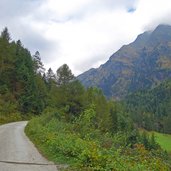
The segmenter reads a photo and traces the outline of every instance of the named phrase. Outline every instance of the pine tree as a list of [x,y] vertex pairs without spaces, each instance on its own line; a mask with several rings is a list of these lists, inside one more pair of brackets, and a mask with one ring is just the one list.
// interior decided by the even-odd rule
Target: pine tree
[[13,65],[13,49],[11,45],[11,43],[9,43],[10,37],[9,33],[7,28],[6,28],[1,32],[0,39],[0,86],[4,86],[8,89],[10,86],[10,81]]
[[158,144],[156,142],[154,133],[153,132],[150,138],[150,149],[157,149],[158,148]]
[[43,64],[41,60],[40,54],[37,50],[35,53],[35,55],[33,55],[34,69],[36,73],[43,75],[45,73],[45,69]]
[[65,64],[61,66],[57,71],[57,84],[60,85],[65,85],[73,80],[74,80],[74,76],[69,68],[67,64]]
[[11,39],[10,34],[9,35],[8,28],[6,26],[1,33],[1,36],[0,36],[2,39],[7,41],[8,43]]
[[56,84],[56,77],[52,69],[50,68],[49,68],[46,74],[45,79],[46,82],[49,90],[53,87],[52,86]]

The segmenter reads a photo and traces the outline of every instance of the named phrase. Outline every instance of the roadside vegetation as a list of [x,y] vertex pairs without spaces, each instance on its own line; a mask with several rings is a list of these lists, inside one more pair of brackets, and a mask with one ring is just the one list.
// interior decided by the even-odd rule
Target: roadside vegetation
[[55,82],[51,83],[52,88],[52,94],[49,94],[49,105],[40,117],[35,118],[30,121],[26,128],[26,133],[39,148],[42,153],[50,159],[58,163],[67,163],[69,166],[68,170],[92,170],[105,171],[116,170],[120,171],[133,170],[153,170],[157,171],[164,170],[170,170],[168,158],[168,154],[160,148],[160,147],[156,142],[154,136],[148,136],[145,132],[141,134],[134,125],[129,115],[122,104],[117,102],[106,100],[106,99],[101,91],[95,88],[90,88],[86,89],[81,85],[79,81],[70,79],[72,75],[71,71],[63,66],[57,71],[58,78],[60,82],[57,87]]
[[21,115],[16,113],[17,114],[4,115],[5,114],[2,115],[1,113],[0,118],[0,125],[3,124],[12,122],[24,120],[21,118]]
[[50,67],[46,73],[41,60],[40,53],[36,51],[35,55],[31,56],[30,52],[23,46],[20,40],[16,41],[12,41],[7,28],[5,28],[0,35],[0,124],[8,122],[26,119],[33,117],[26,128],[26,133],[44,155],[57,163],[69,164],[68,170],[109,171],[129,171],[144,171],[148,170],[161,171],[165,171],[170,170],[168,154],[160,148],[153,135],[150,136],[145,133],[141,134],[130,116],[130,112],[122,103],[106,99],[101,90],[94,88],[85,88],[73,75],[67,64],[62,65],[54,74]]
[[[138,134],[138,132],[127,125],[123,130],[119,128],[117,132],[112,132],[108,130],[104,131],[97,127],[96,129],[94,121],[96,114],[95,110],[92,105],[90,108],[85,110],[80,117],[71,122],[67,122],[63,117],[61,118],[59,117],[60,111],[54,110],[48,110],[40,117],[35,118],[30,121],[26,128],[26,133],[31,139],[39,148],[42,153],[51,160],[58,164],[68,164],[69,166],[68,170],[100,170],[98,171],[112,170],[125,171],[129,170],[131,171],[136,170],[147,171],[145,170],[165,171],[170,170],[168,158],[168,154],[162,150],[156,142],[153,136],[148,136],[145,134]],[[120,122],[122,123],[117,123],[118,128],[120,124],[124,123]]]
[[171,153],[171,135],[170,134],[166,134],[155,132],[150,132],[150,135],[154,134],[156,141],[161,147],[164,151],[165,149],[170,155]]

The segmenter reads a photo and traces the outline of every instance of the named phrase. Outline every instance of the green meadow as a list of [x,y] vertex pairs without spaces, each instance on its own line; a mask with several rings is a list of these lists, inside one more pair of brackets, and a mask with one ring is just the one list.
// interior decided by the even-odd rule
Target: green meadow
[[157,133],[159,132],[153,132],[155,136],[157,143],[165,150],[170,153],[171,153],[171,135],[167,134]]

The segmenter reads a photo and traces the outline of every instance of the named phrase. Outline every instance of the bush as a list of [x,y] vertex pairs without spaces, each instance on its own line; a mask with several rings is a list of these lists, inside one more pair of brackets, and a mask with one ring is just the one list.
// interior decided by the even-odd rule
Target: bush
[[20,121],[22,120],[21,114],[19,113],[14,113],[5,115],[0,114],[0,124],[3,124],[11,122]]
[[[54,117],[55,112],[52,114],[45,114],[40,117],[35,118],[30,121],[26,128],[26,133],[35,143],[43,153],[51,159],[56,162],[68,163],[72,168],[76,170],[103,171],[128,171],[126,170],[134,171],[138,171],[155,170],[153,171],[169,170],[169,166],[163,160],[161,157],[163,153],[160,154],[159,152],[155,154],[149,151],[141,144],[136,144],[131,148],[126,145],[127,139],[126,134],[118,133],[114,135],[107,133],[104,134],[97,129],[90,125],[92,124],[87,124],[90,129],[85,129],[86,125],[82,124],[86,121],[94,120],[93,119],[94,114],[90,115],[90,110],[88,110],[76,121],[73,123],[68,123],[64,121],[58,119]],[[83,137],[83,130],[85,130],[85,134]],[[83,121],[79,119],[83,117]],[[78,125],[79,121],[80,121],[80,125]]]

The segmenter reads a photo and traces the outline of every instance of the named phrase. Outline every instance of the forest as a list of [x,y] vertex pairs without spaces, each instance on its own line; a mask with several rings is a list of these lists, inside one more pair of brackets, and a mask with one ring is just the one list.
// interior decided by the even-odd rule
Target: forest
[[[40,53],[38,51],[32,56],[28,49],[26,49],[19,39],[17,42],[12,40],[7,28],[5,27],[0,36],[0,124],[14,121],[25,120],[30,120],[25,130],[30,139],[34,142],[40,151],[48,158],[56,163],[68,164],[67,170],[111,171],[140,170],[144,171],[149,170],[159,171],[164,170],[171,170],[170,161],[170,157],[168,153],[162,149],[156,141],[154,134],[149,135],[144,131],[139,131],[139,127],[149,130],[156,130],[162,132],[171,133],[169,125],[164,127],[169,120],[170,102],[168,95],[170,91],[170,82],[163,83],[155,89],[128,96],[127,100],[123,102],[108,100],[98,88],[85,88],[75,77],[67,64],[65,64],[58,68],[55,74],[50,67],[47,73],[42,62]],[[159,100],[157,95],[161,93],[163,96]],[[163,113],[161,123],[159,122],[161,117],[160,113]],[[141,110],[147,112],[142,114]]]
[[171,80],[169,79],[168,79],[157,86],[151,89],[149,89],[141,91],[128,95],[125,101],[126,107],[131,115],[131,117],[137,125],[139,127],[146,129],[150,131],[153,130],[164,133],[171,134]]

